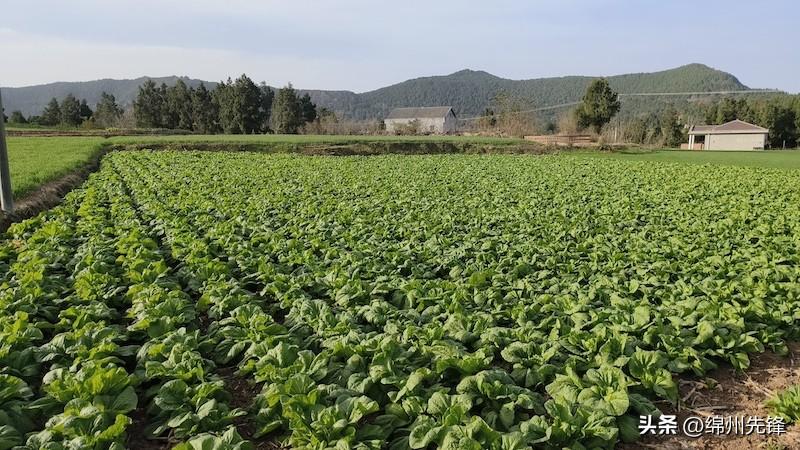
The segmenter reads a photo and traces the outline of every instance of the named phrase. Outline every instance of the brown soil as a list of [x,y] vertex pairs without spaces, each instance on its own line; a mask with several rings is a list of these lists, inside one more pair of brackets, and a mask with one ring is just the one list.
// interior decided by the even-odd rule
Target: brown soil
[[133,421],[127,431],[127,440],[126,447],[130,449],[143,450],[166,450],[171,448],[178,443],[173,442],[166,438],[148,438],[145,432],[148,422],[148,418],[144,407],[140,407],[133,411],[130,416]]
[[0,232],[6,231],[11,224],[34,216],[61,203],[65,195],[85,181],[91,173],[99,168],[102,157],[110,150],[110,146],[105,146],[96,153],[85,165],[57,179],[44,184],[35,191],[15,203],[14,213],[10,214],[0,213]]
[[[766,401],[776,393],[800,382],[800,367],[796,358],[800,356],[800,343],[789,343],[790,353],[784,358],[771,352],[751,356],[751,367],[743,373],[738,373],[729,366],[712,371],[705,379],[687,379],[680,381],[679,386],[681,401],[678,408],[658,405],[665,413],[678,415],[678,425],[687,417],[694,416],[704,418],[711,415],[732,416],[755,416],[765,418],[772,414],[765,406]],[[719,436],[709,435],[693,438],[680,434],[668,437],[650,436],[634,444],[624,444],[617,447],[622,450],[646,449],[739,450],[761,449],[780,450],[800,449],[800,427],[788,425],[786,434],[771,437],[760,435]]]
[[160,142],[132,144],[116,146],[121,150],[142,150],[157,151],[161,150],[186,151],[235,152],[278,153],[296,153],[311,156],[368,156],[394,154],[416,155],[439,154],[530,154],[535,155],[555,153],[569,150],[561,147],[548,146],[527,142],[511,145],[495,145],[482,143],[437,141],[386,141],[339,143],[283,143],[267,142],[263,143],[219,142],[168,142]]
[[241,417],[236,420],[235,424],[240,435],[244,438],[251,441],[257,450],[276,450],[285,448],[269,436],[265,436],[260,438],[254,438],[253,435],[256,431],[256,427],[252,419],[253,415],[250,412],[253,407],[253,403],[257,396],[261,391],[262,386],[250,380],[239,375],[235,367],[219,368],[217,372],[224,381],[226,390],[231,394],[231,400],[229,406],[233,408],[240,408],[248,412],[248,415]]

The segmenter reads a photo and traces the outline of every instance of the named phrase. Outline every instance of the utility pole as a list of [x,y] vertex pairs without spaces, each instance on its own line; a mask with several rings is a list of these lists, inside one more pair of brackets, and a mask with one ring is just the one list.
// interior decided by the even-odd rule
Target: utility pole
[[13,193],[11,185],[11,181],[6,140],[4,112],[2,105],[2,95],[0,91],[0,208],[4,212],[8,213],[12,212],[14,207],[13,202]]

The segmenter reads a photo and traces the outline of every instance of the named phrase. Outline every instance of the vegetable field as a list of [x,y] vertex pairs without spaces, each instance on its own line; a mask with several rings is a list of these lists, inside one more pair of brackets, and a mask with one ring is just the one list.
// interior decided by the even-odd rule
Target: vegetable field
[[798,338],[800,311],[800,172],[553,156],[443,156],[317,157],[232,153],[126,151],[110,153],[84,186],[70,194],[63,205],[10,228],[0,250],[0,449],[71,449],[140,448],[146,434],[155,448],[208,449],[288,448],[307,449],[434,449],[613,448],[617,442],[636,440],[638,417],[677,401],[676,377],[704,374],[721,363],[747,369],[750,354],[768,349],[785,353],[785,341]]

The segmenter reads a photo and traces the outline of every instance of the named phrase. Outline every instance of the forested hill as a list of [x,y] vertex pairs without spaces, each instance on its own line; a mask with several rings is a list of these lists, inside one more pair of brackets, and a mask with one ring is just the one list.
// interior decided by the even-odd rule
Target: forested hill
[[[578,101],[593,77],[581,76],[519,80],[504,79],[482,71],[463,70],[449,75],[418,78],[376,90],[359,94],[348,91],[330,91],[308,90],[317,106],[334,110],[341,117],[352,119],[366,119],[383,118],[393,107],[453,105],[461,117],[478,115],[486,108],[491,106],[492,100],[498,93],[504,92],[532,107],[541,107]],[[692,64],[661,72],[620,75],[608,77],[612,87],[620,93],[710,91],[747,89],[735,76],[700,64]],[[6,112],[20,110],[26,115],[39,114],[52,97],[62,98],[69,93],[87,100],[90,105],[94,105],[103,91],[113,94],[122,106],[131,105],[138,87],[147,78],[140,78],[133,80],[103,80],[75,83],[56,83],[31,87],[2,89]],[[637,110],[650,107],[661,100],[630,101],[630,107]],[[174,84],[177,77],[153,78],[158,83]],[[196,86],[200,81],[183,78],[188,85]],[[210,89],[217,83],[207,83]]]
[[[578,76],[524,80],[511,80],[500,78],[485,72],[465,70],[450,75],[415,79],[359,95],[360,102],[357,110],[348,110],[349,114],[360,117],[379,117],[395,106],[423,106],[446,105],[453,106],[461,117],[479,115],[499,92],[505,92],[532,107],[543,107],[576,101],[580,100],[586,88],[594,77]],[[608,77],[612,88],[621,93],[648,92],[675,92],[737,90],[747,88],[732,75],[697,63],[670,70],[653,73],[630,74]],[[346,110],[338,104],[336,109]]]
[[[79,99],[86,99],[88,104],[93,108],[100,99],[102,92],[106,92],[115,96],[118,103],[125,107],[131,106],[138,92],[138,87],[150,78],[158,84],[165,83],[171,86],[180,78],[189,86],[197,87],[201,81],[184,77],[171,76],[169,77],[144,77],[120,80],[112,79],[105,79],[81,82],[59,82],[33,86],[16,88],[2,88],[2,96],[3,104],[6,114],[18,110],[27,116],[40,114],[52,98],[62,99],[70,93]],[[204,82],[209,89],[218,84],[213,82]]]

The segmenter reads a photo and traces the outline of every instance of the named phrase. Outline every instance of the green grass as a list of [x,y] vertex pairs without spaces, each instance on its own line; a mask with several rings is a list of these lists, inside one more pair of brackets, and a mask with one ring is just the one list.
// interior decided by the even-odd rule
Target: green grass
[[78,168],[89,161],[100,149],[100,144],[105,140],[101,138],[71,137],[41,138],[15,137],[9,137],[7,140],[13,192],[14,198],[21,198],[43,184],[66,174]]
[[606,158],[622,160],[670,162],[697,164],[728,165],[746,167],[755,167],[789,169],[800,169],[800,150],[783,150],[738,152],[730,151],[684,151],[664,150],[655,152],[635,153],[614,153],[582,152],[575,155],[579,157]]

